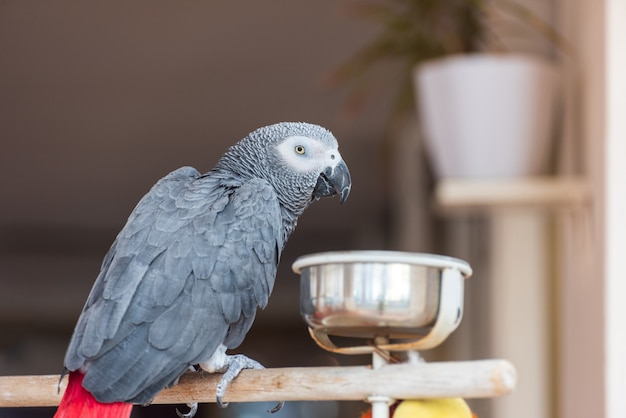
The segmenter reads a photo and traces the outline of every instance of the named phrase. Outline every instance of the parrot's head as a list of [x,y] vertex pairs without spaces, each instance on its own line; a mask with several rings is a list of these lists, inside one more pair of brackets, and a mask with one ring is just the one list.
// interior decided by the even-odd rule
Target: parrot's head
[[238,174],[264,178],[273,186],[282,204],[298,215],[313,201],[319,198],[339,195],[341,204],[347,199],[351,188],[351,177],[347,166],[338,150],[337,140],[327,129],[314,124],[295,122],[284,122],[257,129],[228,150],[223,159],[227,158],[231,167],[234,159],[238,160],[237,166]]

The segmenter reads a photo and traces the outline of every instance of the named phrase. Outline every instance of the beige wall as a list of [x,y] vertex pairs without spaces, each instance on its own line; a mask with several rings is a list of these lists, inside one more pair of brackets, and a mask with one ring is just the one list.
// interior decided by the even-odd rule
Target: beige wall
[[624,80],[626,65],[625,42],[626,2],[622,0],[587,1],[583,0],[561,0],[564,29],[577,49],[575,76],[579,86],[577,118],[573,125],[578,128],[584,146],[582,162],[593,186],[592,191],[593,204],[591,216],[580,218],[572,222],[564,238],[579,239],[579,245],[566,241],[569,251],[564,261],[568,264],[560,293],[558,364],[558,408],[560,417],[595,417],[620,418],[626,416],[626,403],[623,398],[626,391],[626,333],[623,326],[626,321],[626,285],[622,268],[623,259],[626,254],[626,205],[625,200],[626,168],[626,90]]

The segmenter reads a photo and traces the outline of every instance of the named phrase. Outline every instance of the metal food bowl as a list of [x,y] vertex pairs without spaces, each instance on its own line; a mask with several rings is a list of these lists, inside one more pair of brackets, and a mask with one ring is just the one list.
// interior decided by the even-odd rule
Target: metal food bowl
[[300,309],[312,337],[321,347],[330,351],[351,354],[370,353],[376,349],[372,343],[339,347],[331,340],[331,336],[383,341],[387,341],[376,345],[380,350],[399,351],[431,348],[440,344],[460,324],[463,308],[463,280],[473,274],[469,264],[459,259],[437,255],[386,251],[350,251],[313,254],[300,257],[293,264],[292,269],[301,275]]

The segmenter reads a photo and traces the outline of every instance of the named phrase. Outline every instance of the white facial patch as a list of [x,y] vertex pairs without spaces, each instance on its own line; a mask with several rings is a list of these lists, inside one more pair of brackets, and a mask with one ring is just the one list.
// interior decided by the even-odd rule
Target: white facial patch
[[307,172],[314,171],[320,171],[329,166],[333,167],[342,159],[337,149],[333,149],[329,148],[320,141],[304,136],[293,136],[285,139],[278,147],[278,151],[283,160],[297,171]]

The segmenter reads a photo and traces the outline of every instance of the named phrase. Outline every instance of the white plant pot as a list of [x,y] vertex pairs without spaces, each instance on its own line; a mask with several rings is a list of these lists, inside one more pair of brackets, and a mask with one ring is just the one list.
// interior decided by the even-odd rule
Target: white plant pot
[[476,54],[454,56],[429,62],[415,68],[415,81],[418,109],[427,151],[431,159],[436,177],[468,177],[473,178],[510,177],[545,174],[548,168],[555,117],[556,71],[550,64],[535,58],[514,54]]

